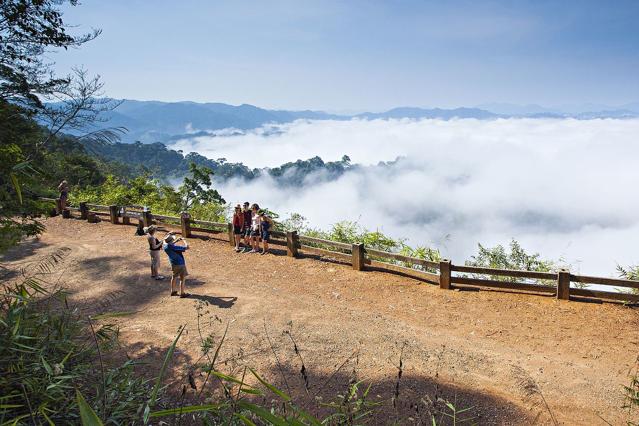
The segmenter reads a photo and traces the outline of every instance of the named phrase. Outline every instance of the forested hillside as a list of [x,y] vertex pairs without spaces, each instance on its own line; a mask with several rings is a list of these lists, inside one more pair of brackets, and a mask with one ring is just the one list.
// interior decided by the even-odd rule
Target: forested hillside
[[167,182],[182,179],[188,172],[191,163],[208,168],[213,172],[216,181],[224,181],[235,178],[251,180],[266,176],[273,178],[281,185],[288,186],[301,185],[307,177],[312,175],[320,179],[329,180],[336,179],[348,170],[356,166],[351,164],[349,156],[344,155],[341,161],[331,162],[325,162],[318,156],[309,159],[286,163],[274,168],[250,168],[241,163],[232,163],[223,158],[215,159],[210,159],[194,152],[185,155],[180,151],[175,151],[160,143],[145,144],[138,142],[132,144],[120,143],[100,143],[88,140],[85,144],[88,153],[102,161],[119,165],[128,169],[128,174],[140,175],[145,174],[157,179]]

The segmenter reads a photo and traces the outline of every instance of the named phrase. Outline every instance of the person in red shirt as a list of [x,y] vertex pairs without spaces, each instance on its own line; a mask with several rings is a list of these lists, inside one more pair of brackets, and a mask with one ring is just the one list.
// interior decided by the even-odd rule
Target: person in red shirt
[[244,227],[244,215],[242,211],[241,207],[238,203],[234,210],[233,220],[233,224],[235,243],[235,252],[241,252],[240,244]]

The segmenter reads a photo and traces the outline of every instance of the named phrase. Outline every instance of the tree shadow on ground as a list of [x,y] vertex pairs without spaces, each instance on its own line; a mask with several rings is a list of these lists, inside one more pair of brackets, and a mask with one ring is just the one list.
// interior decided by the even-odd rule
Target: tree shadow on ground
[[[151,301],[168,295],[170,275],[163,280],[156,280],[150,277],[149,264],[145,261],[133,261],[125,256],[110,255],[88,258],[77,261],[74,267],[88,276],[86,286],[74,285],[65,289],[71,297],[75,296],[72,303],[88,315],[94,315],[114,310],[121,311],[137,311]],[[212,295],[201,294],[193,294],[192,290],[208,283],[195,277],[186,279],[186,290],[191,294],[190,298],[201,299],[221,308],[231,308],[237,299],[233,297],[216,297]],[[99,282],[108,277],[113,284],[108,291],[100,291]],[[88,293],[80,294],[85,290],[89,290]],[[99,291],[90,291],[92,287]],[[123,270],[128,273],[122,275]]]
[[[430,425],[446,425],[479,424],[486,425],[509,424],[531,424],[536,420],[550,420],[549,413],[533,411],[481,389],[475,389],[446,383],[438,378],[408,374],[376,380],[357,377],[357,372],[342,371],[322,373],[309,369],[301,372],[299,365],[281,364],[273,367],[265,368],[249,365],[266,381],[291,397],[293,403],[321,421],[338,413],[353,417],[366,413],[356,424],[405,424]],[[171,363],[173,377],[168,380],[170,392],[176,408],[179,399],[184,406],[217,403],[225,392],[220,381],[216,379],[205,382],[206,375],[202,373],[179,354]],[[267,408],[281,409],[283,400],[270,390],[259,384],[251,374],[245,372],[245,382],[261,390],[264,395],[258,396],[243,394],[242,398]],[[231,371],[219,362],[215,367],[220,373],[240,379],[244,373],[237,369]],[[228,391],[235,398],[238,394],[238,385],[228,381],[224,381]],[[350,424],[346,422],[329,421],[328,424]],[[202,398],[201,394],[212,395],[210,399]],[[353,385],[357,385],[357,390],[353,391]],[[189,373],[194,381],[189,381]],[[248,351],[252,348],[243,348]]]
[[50,273],[49,268],[53,270],[55,265],[60,261],[69,250],[67,247],[56,247],[42,241],[37,237],[33,237],[22,241],[19,245],[12,247],[0,256],[0,282],[7,283],[11,280],[18,278],[21,275],[34,275],[35,270],[38,270],[39,274],[43,276]]
[[49,246],[49,244],[45,243],[37,237],[33,237],[21,242],[17,245],[8,249],[6,252],[0,255],[0,263],[7,262],[17,262],[36,255],[38,251]]

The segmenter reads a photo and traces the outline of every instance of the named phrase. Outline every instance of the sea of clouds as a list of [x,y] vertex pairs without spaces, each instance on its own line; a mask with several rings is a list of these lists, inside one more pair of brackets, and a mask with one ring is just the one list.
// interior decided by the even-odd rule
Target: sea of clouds
[[[378,229],[394,237],[406,238],[410,244],[434,246],[455,263],[461,263],[477,252],[477,242],[485,245],[506,244],[514,237],[529,251],[540,252],[545,258],[562,259],[580,273],[614,275],[616,264],[627,265],[639,263],[639,198],[635,193],[639,179],[639,120],[510,119],[488,120],[408,120],[299,121],[284,125],[270,126],[237,136],[202,137],[178,141],[172,148],[245,164],[250,167],[275,167],[285,162],[319,156],[326,161],[338,160],[345,154],[362,167],[328,183],[311,177],[302,188],[281,188],[267,177],[250,183],[234,179],[219,188],[226,200],[233,203],[247,200],[281,213],[302,213],[314,227],[326,228],[340,220],[354,220],[371,230]],[[378,165],[380,161],[398,160],[387,167]]]

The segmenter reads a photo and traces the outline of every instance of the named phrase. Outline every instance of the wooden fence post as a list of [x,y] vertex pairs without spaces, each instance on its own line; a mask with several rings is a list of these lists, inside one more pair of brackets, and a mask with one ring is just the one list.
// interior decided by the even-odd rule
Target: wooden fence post
[[87,202],[81,202],[79,203],[80,215],[80,219],[85,220],[87,220],[88,212],[89,210],[87,206]]
[[297,231],[288,231],[286,236],[287,244],[287,255],[290,257],[297,257],[298,255],[298,238]]
[[364,270],[365,259],[365,255],[364,244],[359,243],[357,244],[352,244],[352,265],[354,270],[360,271]]
[[447,289],[447,290],[451,288],[451,261],[446,259],[440,260],[440,288],[443,289]]
[[569,300],[570,296],[570,271],[563,269],[558,272],[557,291],[556,298],[562,300]]
[[152,214],[150,209],[146,209],[145,207],[145,209],[142,213],[141,219],[143,223],[144,227],[146,227],[151,226],[152,222]]
[[191,237],[191,231],[190,214],[187,212],[182,212],[181,215],[181,230],[183,238],[187,238]]
[[113,224],[117,224],[118,222],[118,206],[116,205],[111,205],[109,206],[110,222]]
[[126,206],[122,206],[120,211],[121,213],[122,219],[122,223],[125,225],[129,225],[130,223],[130,219],[127,215],[126,217],[127,212],[126,210]]
[[227,225],[227,229],[229,241],[230,246],[235,247],[235,240],[234,231],[234,227],[232,223],[228,223]]
[[56,208],[56,214],[61,214],[62,212],[62,202],[60,198],[56,198],[55,201],[55,206],[56,204],[55,210]]

